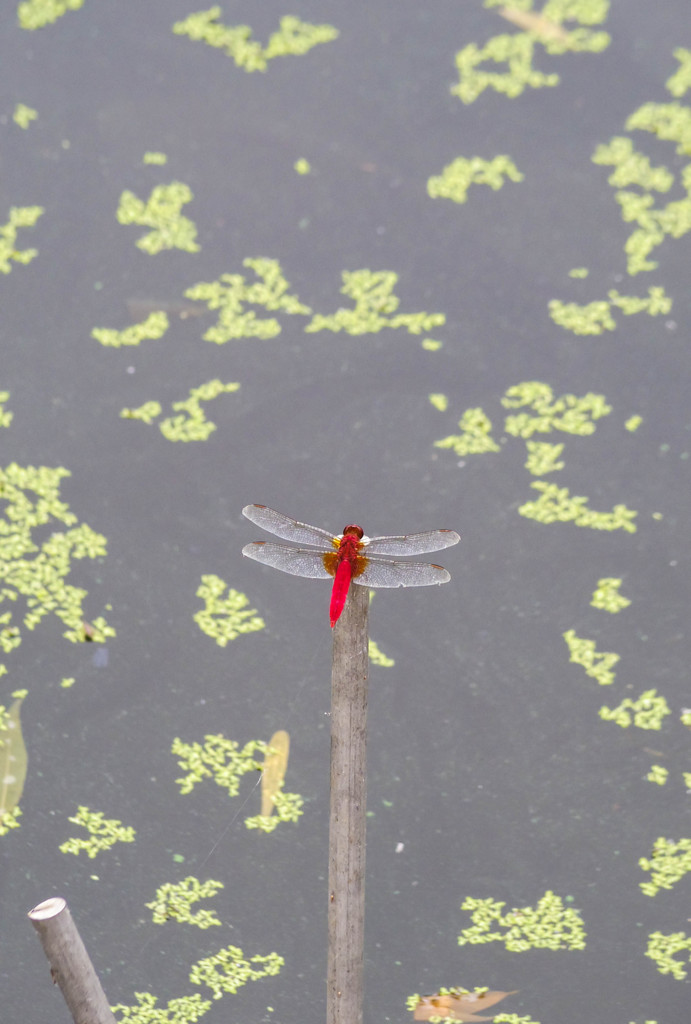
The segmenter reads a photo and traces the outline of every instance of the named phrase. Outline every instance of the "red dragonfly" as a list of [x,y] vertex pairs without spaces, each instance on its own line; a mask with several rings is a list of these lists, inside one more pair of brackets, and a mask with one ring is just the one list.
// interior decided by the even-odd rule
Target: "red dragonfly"
[[435,551],[452,546],[460,541],[460,536],[453,530],[436,530],[401,536],[367,537],[359,525],[347,525],[340,536],[292,519],[266,506],[254,504],[243,508],[243,515],[265,530],[283,539],[311,546],[307,548],[261,541],[250,543],[243,548],[243,555],[293,575],[321,579],[334,578],[330,608],[330,623],[334,626],[344,607],[351,581],[369,588],[423,586],[448,582],[451,577],[447,570],[436,564],[409,562],[377,557],[381,555],[412,555]]

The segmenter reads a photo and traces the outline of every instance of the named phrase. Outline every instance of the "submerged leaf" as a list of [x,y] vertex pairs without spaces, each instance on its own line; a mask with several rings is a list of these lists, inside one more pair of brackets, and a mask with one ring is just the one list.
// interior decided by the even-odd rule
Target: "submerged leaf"
[[284,730],[279,730],[270,738],[264,764],[261,781],[261,816],[268,817],[272,814],[275,806],[276,797],[283,785],[288,762],[290,741],[288,733]]
[[16,816],[15,812],[22,794],[27,772],[27,753],[21,729],[20,716],[20,709],[23,698],[19,697],[10,707],[5,720],[5,728],[0,734],[0,836],[12,826],[9,819],[15,820]]
[[517,990],[509,992],[487,990],[471,992],[459,988],[446,990],[442,989],[439,993],[429,996],[422,996],[414,1010],[414,1020],[430,1020],[434,1018],[445,1018],[462,1022],[492,1021],[495,1015],[487,1016],[480,1016],[477,1011],[484,1010],[512,994],[517,994]]

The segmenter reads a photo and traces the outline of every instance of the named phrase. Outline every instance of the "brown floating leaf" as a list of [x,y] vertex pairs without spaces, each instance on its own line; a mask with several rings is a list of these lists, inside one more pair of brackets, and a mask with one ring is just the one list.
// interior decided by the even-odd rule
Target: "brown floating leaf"
[[545,39],[556,39],[566,42],[570,35],[560,25],[550,20],[537,12],[507,7],[503,7],[497,12],[503,17],[512,23]]
[[21,730],[20,709],[23,698],[20,697],[12,704],[7,713],[6,730],[0,730],[0,817],[14,810],[22,795],[27,772],[27,753]]
[[413,1016],[415,1020],[429,1020],[433,1017],[448,1018],[462,1022],[492,1021],[495,1016],[480,1016],[477,1011],[484,1010],[488,1008],[511,994],[517,994],[518,990],[507,992],[500,991],[466,992],[459,988],[441,992],[430,996],[423,996],[415,1008]]
[[268,745],[270,749],[266,752],[261,782],[261,815],[267,817],[271,815],[274,809],[276,795],[282,787],[288,762],[290,741],[288,732],[279,729],[271,738]]

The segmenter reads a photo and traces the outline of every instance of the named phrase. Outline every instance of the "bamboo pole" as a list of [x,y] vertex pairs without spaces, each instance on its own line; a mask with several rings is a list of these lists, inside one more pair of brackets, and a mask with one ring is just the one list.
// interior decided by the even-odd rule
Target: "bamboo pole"
[[39,904],[27,914],[38,933],[44,952],[49,962],[53,981],[59,985],[75,1024],[116,1024],[116,1020],[111,1010],[94,968],[64,899],[53,897]]
[[367,587],[351,585],[345,608],[334,628],[332,666],[331,739],[331,789],[328,886],[329,894],[328,927],[327,1024],[361,1024],[363,999],[366,793],[366,739],[368,660],[368,616],[369,594]]

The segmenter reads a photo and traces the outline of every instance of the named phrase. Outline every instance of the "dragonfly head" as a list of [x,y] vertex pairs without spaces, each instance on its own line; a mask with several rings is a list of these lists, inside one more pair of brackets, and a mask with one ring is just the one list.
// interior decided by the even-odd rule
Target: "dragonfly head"
[[358,540],[362,540],[364,536],[364,531],[359,525],[352,524],[345,527],[343,531],[343,535],[344,537],[348,535],[355,536]]

